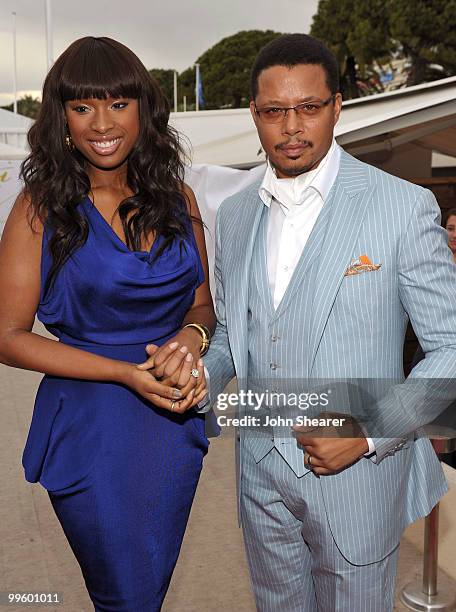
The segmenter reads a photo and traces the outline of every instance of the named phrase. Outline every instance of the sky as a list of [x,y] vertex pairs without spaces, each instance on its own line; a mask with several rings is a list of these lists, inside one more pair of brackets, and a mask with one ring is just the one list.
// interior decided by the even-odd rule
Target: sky
[[[129,46],[140,58],[147,68],[172,68],[181,71],[192,65],[202,53],[225,37],[242,30],[257,29],[269,29],[280,32],[308,32],[319,0],[202,0],[52,0],[53,42],[54,59],[75,39],[88,35],[112,37]],[[12,12],[16,12],[17,88],[19,92],[40,92],[46,72],[45,0],[0,0],[0,105],[11,102],[13,87],[13,19]]]

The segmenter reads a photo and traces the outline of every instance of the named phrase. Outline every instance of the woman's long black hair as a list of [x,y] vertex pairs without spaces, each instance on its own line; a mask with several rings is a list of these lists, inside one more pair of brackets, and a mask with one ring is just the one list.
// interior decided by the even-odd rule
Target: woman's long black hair
[[60,55],[48,74],[44,84],[41,109],[38,118],[27,135],[31,152],[21,166],[21,176],[25,185],[24,192],[31,205],[32,219],[37,217],[52,230],[49,245],[53,263],[46,283],[47,289],[52,284],[59,270],[72,253],[86,242],[89,224],[76,208],[90,192],[91,186],[85,169],[86,160],[76,149],[70,150],[65,141],[68,131],[63,104],[70,100],[95,98],[100,99],[124,97],[138,100],[140,128],[139,137],[128,158],[127,182],[134,195],[121,202],[119,210],[127,245],[131,250],[140,250],[143,237],[148,237],[152,231],[165,236],[160,253],[176,236],[184,236],[188,230],[182,214],[183,182],[184,169],[183,156],[178,134],[168,123],[170,109],[166,98],[158,85],[135,54],[121,43],[106,37],[86,37],[75,41]]

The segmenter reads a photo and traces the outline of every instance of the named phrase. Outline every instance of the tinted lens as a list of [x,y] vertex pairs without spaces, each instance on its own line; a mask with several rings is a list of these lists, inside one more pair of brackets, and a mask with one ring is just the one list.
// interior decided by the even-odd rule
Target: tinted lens
[[261,118],[268,123],[274,123],[282,121],[285,115],[285,110],[278,108],[268,108],[260,111]]
[[323,103],[319,102],[312,102],[296,106],[295,109],[297,113],[300,117],[310,117],[315,115],[320,112],[324,105]]

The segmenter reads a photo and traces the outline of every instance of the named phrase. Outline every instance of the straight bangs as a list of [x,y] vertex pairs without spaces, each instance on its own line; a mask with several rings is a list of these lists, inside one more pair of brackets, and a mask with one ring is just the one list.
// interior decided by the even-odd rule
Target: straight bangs
[[[62,68],[60,81],[58,87],[58,94],[63,104],[67,101],[93,98],[100,99],[125,97],[138,100],[143,92],[143,80],[150,76],[132,52],[121,44],[106,38],[95,38],[89,37],[77,42],[81,43],[71,54],[71,47]],[[138,62],[142,70],[138,69]]]

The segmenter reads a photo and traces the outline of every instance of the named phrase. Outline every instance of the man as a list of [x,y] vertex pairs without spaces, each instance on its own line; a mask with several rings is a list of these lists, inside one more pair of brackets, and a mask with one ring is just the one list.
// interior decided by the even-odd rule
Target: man
[[[428,402],[433,392],[426,383],[437,376],[450,379],[456,374],[456,272],[439,222],[439,209],[431,193],[352,158],[335,144],[333,131],[341,110],[337,62],[321,42],[306,35],[294,34],[279,37],[261,49],[253,67],[251,113],[268,160],[265,178],[223,202],[217,215],[215,272],[218,324],[206,360],[213,400],[235,374],[241,389],[255,391],[314,388],[322,399],[323,379],[346,382],[329,409],[356,415],[364,401],[371,412],[363,422],[361,435],[325,437],[319,429],[296,427],[295,432],[269,418],[269,427],[240,428],[238,450],[241,520],[257,606],[260,611],[385,612],[393,608],[395,571],[400,535],[407,524],[428,513],[447,489],[442,470],[428,440],[413,433],[432,419],[441,408]],[[404,384],[402,364],[403,338],[409,316],[427,356]],[[262,407],[262,423],[274,414],[272,406]],[[388,393],[376,392],[376,382],[387,385]],[[329,391],[317,410],[325,413]]]

